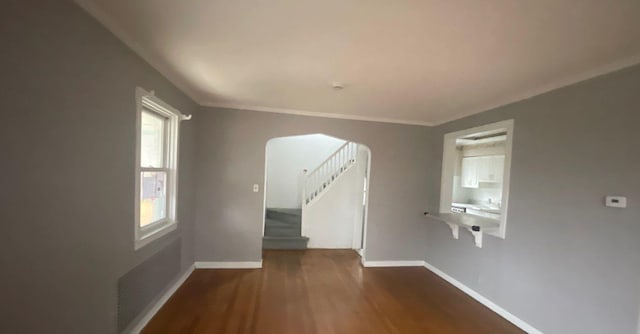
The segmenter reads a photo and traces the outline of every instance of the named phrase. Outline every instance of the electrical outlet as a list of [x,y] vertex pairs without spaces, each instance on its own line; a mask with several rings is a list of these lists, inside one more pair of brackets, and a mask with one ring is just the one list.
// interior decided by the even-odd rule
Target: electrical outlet
[[606,196],[605,203],[606,207],[621,208],[626,208],[627,204],[627,200],[626,197],[620,196]]

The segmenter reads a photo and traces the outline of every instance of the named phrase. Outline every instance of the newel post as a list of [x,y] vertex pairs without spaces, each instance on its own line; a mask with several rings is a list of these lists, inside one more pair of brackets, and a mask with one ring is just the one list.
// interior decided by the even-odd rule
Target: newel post
[[308,170],[307,169],[303,169],[302,182],[301,187],[302,185],[302,192],[301,190],[302,195],[301,204],[301,208],[305,206],[306,202],[306,198],[307,178],[307,174]]

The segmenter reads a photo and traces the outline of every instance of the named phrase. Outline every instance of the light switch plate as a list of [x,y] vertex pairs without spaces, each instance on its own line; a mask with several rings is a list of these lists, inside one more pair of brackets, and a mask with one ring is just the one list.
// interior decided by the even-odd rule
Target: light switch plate
[[626,197],[620,196],[606,196],[606,198],[605,203],[607,207],[620,208],[626,208],[627,204],[627,200]]
[[257,192],[255,193],[259,192],[259,185],[257,184],[253,184],[253,192]]

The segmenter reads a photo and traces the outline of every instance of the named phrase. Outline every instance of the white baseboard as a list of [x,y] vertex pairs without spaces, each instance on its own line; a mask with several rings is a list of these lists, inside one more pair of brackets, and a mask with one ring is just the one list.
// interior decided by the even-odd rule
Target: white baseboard
[[137,334],[141,332],[148,323],[175,292],[187,279],[195,269],[243,269],[262,268],[262,261],[257,261],[253,262],[196,262],[186,270],[184,274],[172,285],[168,288],[162,296],[158,299],[156,303],[147,310],[142,317],[140,317],[136,324],[124,331],[126,333]]
[[459,289],[482,304],[529,334],[542,334],[542,332],[517,317],[491,301],[477,292],[468,287],[427,262],[423,261],[424,267]]
[[146,312],[138,321],[129,331],[124,331],[127,333],[137,334],[141,332],[148,323],[175,292],[186,280],[191,274],[194,270],[196,266],[192,265],[182,274],[174,284],[170,286],[155,304],[149,308]]
[[195,262],[195,268],[200,269],[253,269],[262,268],[262,260],[260,261],[254,261],[232,262],[209,262],[201,261]]
[[424,261],[417,261],[419,260],[411,261],[368,261],[363,259],[362,263],[364,267],[424,267]]

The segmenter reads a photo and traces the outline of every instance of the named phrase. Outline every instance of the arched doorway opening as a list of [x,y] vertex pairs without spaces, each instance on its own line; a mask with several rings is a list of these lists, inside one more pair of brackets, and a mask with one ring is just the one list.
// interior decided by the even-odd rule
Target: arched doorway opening
[[322,134],[303,135],[273,138],[266,143],[263,249],[304,249],[311,248],[334,249],[354,249],[363,256],[366,245],[366,228],[369,187],[369,177],[371,165],[370,149],[365,145]]

